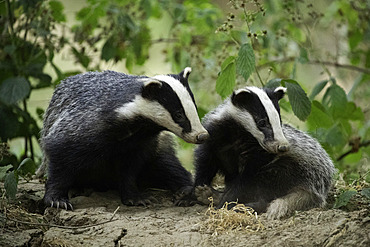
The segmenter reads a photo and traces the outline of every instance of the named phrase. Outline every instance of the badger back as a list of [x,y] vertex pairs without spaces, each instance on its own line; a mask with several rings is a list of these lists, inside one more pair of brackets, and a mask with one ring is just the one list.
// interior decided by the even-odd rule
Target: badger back
[[203,143],[208,137],[208,133],[201,124],[197,113],[197,109],[193,94],[188,83],[188,77],[192,69],[188,67],[178,74],[163,75],[159,75],[152,77],[140,78],[142,85],[141,92],[134,97],[133,100],[116,108],[117,118],[121,120],[130,119],[137,117],[147,118],[151,120],[155,123],[172,132],[186,141],[192,143]]
[[284,96],[286,89],[282,87],[280,87],[273,89],[262,89],[255,87],[247,87],[234,91],[233,93],[224,103],[214,111],[206,116],[205,124],[219,121],[223,121],[223,119],[232,119],[238,123],[241,127],[251,134],[258,142],[262,148],[271,153],[287,152],[289,148],[289,144],[282,131],[280,112],[278,101]]

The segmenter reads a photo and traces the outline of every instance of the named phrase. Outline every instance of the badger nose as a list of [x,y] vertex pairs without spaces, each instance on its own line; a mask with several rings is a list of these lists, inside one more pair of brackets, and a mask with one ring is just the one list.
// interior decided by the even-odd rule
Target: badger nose
[[209,136],[208,132],[205,132],[198,134],[196,138],[197,140],[197,144],[200,144],[205,142],[209,137]]
[[278,151],[281,152],[287,152],[289,150],[289,146],[287,145],[279,145],[278,147]]

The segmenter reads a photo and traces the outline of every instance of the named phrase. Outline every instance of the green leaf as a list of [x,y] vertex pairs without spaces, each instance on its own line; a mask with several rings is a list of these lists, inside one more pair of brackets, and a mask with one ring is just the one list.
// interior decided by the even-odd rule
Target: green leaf
[[302,64],[304,64],[308,62],[309,61],[308,57],[308,53],[306,49],[305,48],[301,48],[300,51],[300,55],[298,61]]
[[349,46],[352,52],[354,50],[363,39],[364,38],[362,32],[360,28],[356,28],[358,29],[350,29],[348,33],[348,40]]
[[101,52],[101,58],[106,61],[107,61],[114,58],[115,57],[117,53],[117,49],[116,47],[113,43],[113,37],[112,37],[108,39],[104,45]]
[[293,80],[288,79],[284,79],[283,82],[285,82],[285,85],[287,89],[288,98],[291,105],[294,113],[301,121],[305,121],[310,114],[311,110],[311,103],[307,96],[305,92],[297,82]]
[[309,97],[310,100],[313,100],[323,89],[327,84],[330,81],[328,80],[324,80],[319,82],[318,82],[313,89],[310,96]]
[[307,120],[307,126],[308,124],[310,130],[314,130],[321,127],[325,128],[329,128],[333,125],[333,121],[331,117],[323,106],[319,102],[314,100],[315,101],[312,101],[311,109],[311,113]]
[[276,79],[272,79],[267,82],[264,87],[267,88],[275,88],[281,86],[281,83],[282,79],[278,78],[274,78]]
[[22,176],[31,175],[33,175],[35,173],[36,169],[36,165],[32,159],[31,158],[27,158],[22,161],[17,169],[18,174]]
[[0,181],[4,181],[4,179],[8,170],[9,170],[14,167],[12,165],[8,165],[6,166],[1,166],[0,169]]
[[364,155],[362,151],[362,149],[359,149],[356,153],[352,153],[346,156],[345,156],[343,160],[344,164],[358,164],[364,156],[362,155]]
[[239,51],[238,56],[236,60],[236,67],[237,73],[243,76],[246,81],[249,77],[255,69],[255,57],[254,53],[253,48],[250,43],[246,43],[241,46],[241,47]]
[[209,112],[207,110],[202,107],[199,106],[197,109],[197,112],[200,119],[201,119]]
[[12,199],[14,199],[16,195],[17,191],[18,179],[14,171],[10,171],[12,172],[8,172],[5,177],[4,185],[6,192],[7,196]]
[[224,62],[222,63],[221,67],[221,71],[225,70],[227,66],[231,65],[230,64],[235,62],[235,57],[233,56],[228,56],[230,57],[226,58]]
[[16,46],[14,45],[7,45],[3,48],[5,49],[3,49],[6,54],[13,55],[13,54],[16,50]]
[[347,104],[347,97],[345,92],[341,87],[336,84],[334,84],[329,87],[324,96],[323,100],[324,106],[325,104],[328,108],[329,106],[330,111],[335,118],[341,117],[346,108]]
[[18,115],[13,111],[12,107],[4,105],[0,105],[0,138],[4,141],[17,137],[18,132],[20,127],[20,123],[18,120]]
[[344,111],[342,115],[342,117],[344,117],[347,119],[354,120],[358,120],[363,121],[364,119],[364,114],[361,108],[356,106],[354,102],[348,102]]
[[365,196],[367,199],[370,199],[370,188],[363,188],[361,192],[361,195]]
[[216,81],[216,92],[223,98],[225,98],[231,94],[233,90],[235,85],[236,73],[235,59],[232,55],[225,60],[221,66],[222,70],[219,75]]
[[330,128],[327,133],[326,138],[326,142],[330,144],[332,146],[343,146],[346,144],[346,140],[343,134],[342,128],[340,128],[339,124],[336,124]]
[[13,77],[5,80],[0,86],[0,101],[8,105],[14,104],[24,99],[29,95],[30,91],[31,90],[30,85],[27,79],[23,77]]
[[58,1],[54,0],[50,1],[49,3],[51,11],[51,13],[54,19],[58,22],[65,22],[66,20],[66,18],[64,14],[63,13],[64,7],[62,3]]
[[336,200],[334,205],[333,208],[337,208],[336,209],[347,205],[351,198],[356,194],[357,194],[357,191],[353,190],[347,190],[349,191],[344,191]]
[[84,67],[87,68],[90,62],[90,58],[83,53],[85,52],[79,52],[76,48],[72,47],[72,51],[75,56],[76,57],[78,62]]

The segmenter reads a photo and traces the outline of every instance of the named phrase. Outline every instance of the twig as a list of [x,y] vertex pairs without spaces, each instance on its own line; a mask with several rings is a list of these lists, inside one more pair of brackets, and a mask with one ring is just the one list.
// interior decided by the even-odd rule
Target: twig
[[[248,31],[250,34],[251,30],[251,29],[248,22],[248,14],[246,10],[246,8],[244,5],[243,9],[244,15],[246,20],[245,21],[247,25]],[[258,67],[256,65],[255,70],[255,71],[260,82],[263,88],[265,86],[263,81],[259,73]],[[251,35],[250,39],[252,47],[253,49],[253,38]]]
[[370,140],[366,140],[368,141],[364,141],[357,145],[353,144],[349,144],[352,146],[352,149],[343,154],[338,158],[337,157],[337,161],[340,161],[341,160],[348,155],[352,153],[354,153],[358,152],[359,148],[361,147],[365,147],[370,145]]
[[[313,60],[311,61],[307,61],[307,64],[320,65],[320,64],[323,65],[331,66],[340,68],[352,70],[360,72],[367,74],[370,74],[370,69],[364,68],[346,64],[341,64],[336,62],[324,61],[317,60]],[[279,63],[283,63],[295,61],[297,59],[294,57],[289,57],[282,59],[278,60],[274,60],[258,66],[256,67],[261,68],[266,67],[272,65],[270,64]]]
[[93,227],[101,225],[112,222],[117,220],[119,219],[113,219],[113,218],[120,207],[118,206],[116,210],[113,213],[110,219],[102,222],[93,224],[78,226],[66,226],[53,224],[43,223],[37,223],[22,221],[15,219],[9,218],[5,216],[0,215],[0,218],[4,218],[3,219],[26,225],[42,226],[51,227],[55,227],[65,229],[79,229]]

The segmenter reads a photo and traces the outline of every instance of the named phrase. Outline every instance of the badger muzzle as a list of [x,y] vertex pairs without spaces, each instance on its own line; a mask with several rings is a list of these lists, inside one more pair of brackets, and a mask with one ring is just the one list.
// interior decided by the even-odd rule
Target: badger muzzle
[[290,145],[288,141],[284,138],[284,139],[279,141],[275,140],[271,141],[265,141],[261,146],[267,151],[271,153],[280,154],[284,153],[289,151],[290,147]]
[[184,140],[189,143],[197,144],[201,144],[205,142],[209,137],[209,135],[208,131],[204,129],[204,130],[197,132],[183,133],[184,134],[180,137]]

